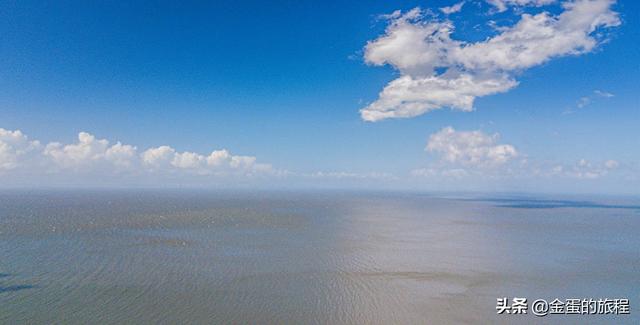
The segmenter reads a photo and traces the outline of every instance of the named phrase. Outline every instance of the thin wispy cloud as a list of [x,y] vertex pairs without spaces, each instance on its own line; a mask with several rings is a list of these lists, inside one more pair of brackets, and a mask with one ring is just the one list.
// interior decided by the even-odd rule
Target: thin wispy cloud
[[487,2],[495,7],[498,12],[503,12],[510,8],[516,8],[528,6],[535,7],[539,7],[551,4],[558,1],[554,0],[487,0]]
[[[586,107],[591,104],[595,101],[599,99],[605,99],[614,97],[614,94],[613,94],[609,92],[598,90],[594,90],[592,94],[585,96],[580,97],[577,102],[576,104],[576,108],[581,109]],[[569,109],[564,112],[564,114],[570,114],[576,112],[572,109]]]
[[611,159],[599,162],[592,162],[585,159],[581,159],[573,164],[557,164],[550,167],[548,166],[537,166],[532,169],[534,175],[545,177],[562,177],[589,180],[599,179],[606,176],[611,172],[617,169],[620,165],[618,161]]
[[599,98],[610,98],[615,96],[611,93],[599,90],[594,90],[592,94],[588,96],[584,96],[579,99],[577,105],[578,108],[583,108],[590,104]]
[[609,98],[610,98],[615,96],[611,93],[605,91],[597,90],[596,90],[595,89],[594,94],[600,97]]
[[589,97],[583,96],[585,97],[582,97],[578,100],[577,105],[578,108],[583,108],[591,103],[591,98]]

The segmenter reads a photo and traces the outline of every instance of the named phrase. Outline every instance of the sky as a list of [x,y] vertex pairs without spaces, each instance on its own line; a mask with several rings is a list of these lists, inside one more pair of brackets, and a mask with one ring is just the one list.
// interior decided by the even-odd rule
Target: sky
[[141,187],[356,188],[446,191],[492,191],[640,194],[640,6],[634,1],[588,0],[470,0],[462,1],[356,1],[349,3],[326,1],[247,1],[120,3],[5,1],[0,3],[0,187],[46,187],[70,186]]

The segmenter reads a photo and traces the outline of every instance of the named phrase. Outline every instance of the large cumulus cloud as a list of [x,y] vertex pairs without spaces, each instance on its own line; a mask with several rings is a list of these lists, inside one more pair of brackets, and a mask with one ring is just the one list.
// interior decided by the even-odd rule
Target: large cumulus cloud
[[[592,51],[602,40],[596,35],[598,30],[619,25],[620,21],[617,13],[611,9],[615,0],[576,0],[562,3],[562,12],[556,15],[544,11],[534,15],[524,12],[513,26],[499,28],[496,35],[483,41],[469,42],[453,39],[454,23],[449,20],[441,20],[419,8],[404,13],[397,11],[385,17],[390,21],[384,34],[368,43],[365,48],[365,62],[374,65],[390,65],[400,72],[400,76],[388,84],[379,94],[378,99],[361,110],[361,117],[367,121],[377,121],[389,118],[404,118],[417,116],[430,111],[446,107],[464,111],[472,111],[475,98],[509,91],[518,85],[516,77],[519,72],[561,56],[578,55]],[[545,5],[552,1],[492,1],[501,11],[508,5]]]

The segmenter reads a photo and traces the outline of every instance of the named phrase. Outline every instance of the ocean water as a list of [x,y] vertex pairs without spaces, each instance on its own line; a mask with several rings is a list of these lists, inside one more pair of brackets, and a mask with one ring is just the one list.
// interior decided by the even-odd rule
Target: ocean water
[[[640,200],[631,198],[591,197],[552,198],[548,197],[480,196],[444,197],[418,193],[326,192],[248,192],[119,190],[53,191],[0,191],[0,324],[85,324],[94,323],[117,324],[402,324],[486,323],[640,323]],[[629,298],[631,315],[550,315],[542,318],[531,315],[496,315],[496,299],[500,297],[525,297],[529,299],[606,298]]]

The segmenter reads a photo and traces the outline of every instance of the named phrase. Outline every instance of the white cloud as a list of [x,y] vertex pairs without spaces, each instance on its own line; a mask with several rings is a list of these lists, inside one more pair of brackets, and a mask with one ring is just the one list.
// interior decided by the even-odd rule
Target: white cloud
[[141,154],[143,164],[149,166],[158,168],[163,167],[169,167],[176,153],[174,149],[168,146],[159,146],[161,147],[151,148],[145,151]]
[[226,150],[214,150],[207,156],[192,152],[178,152],[173,148],[165,146],[155,148],[151,148],[142,153],[142,161],[145,166],[154,169],[160,168],[165,169],[176,169],[193,171],[198,174],[218,174],[222,172],[262,173],[272,171],[271,165],[257,163],[255,157],[251,156],[236,156],[232,155]]
[[256,157],[244,156],[234,156],[229,163],[231,167],[238,168],[248,168],[255,164]]
[[578,101],[577,106],[579,108],[583,108],[591,103],[591,98],[586,96],[582,96]]
[[614,97],[615,96],[611,93],[604,91],[598,90],[594,90],[594,92],[597,96],[601,97],[608,98]]
[[569,168],[563,168],[562,170],[565,176],[581,179],[594,179],[602,177],[608,173],[608,168],[604,168],[597,166],[595,166],[590,162],[582,158],[578,163],[573,166]]
[[132,167],[133,163],[135,159],[137,148],[133,146],[129,145],[124,145],[118,142],[116,144],[108,148],[105,153],[105,159],[111,162],[118,167],[127,168]]
[[547,177],[560,177],[580,179],[597,179],[605,176],[619,167],[618,161],[614,160],[607,160],[599,163],[595,163],[585,159],[581,159],[573,164],[557,164],[551,167],[539,166],[535,167],[532,171],[533,175]]
[[496,7],[497,11],[501,12],[505,11],[510,7],[514,7],[533,6],[538,7],[551,4],[555,2],[555,0],[487,0],[487,4],[488,3]]
[[451,6],[448,6],[440,8],[440,11],[447,15],[454,13],[460,12],[462,8],[465,3],[466,2],[462,1]]
[[617,14],[609,9],[614,1],[604,0],[582,0],[574,2],[568,2],[563,4],[564,11],[557,17],[545,12],[535,15],[523,14],[519,22],[512,27],[503,29],[500,34],[486,41],[466,45],[460,48],[455,59],[463,64],[467,69],[502,70],[508,71],[528,68],[545,62],[554,57],[566,55],[576,55],[591,51],[599,43],[591,34],[599,27],[610,27],[617,26],[620,22]]
[[426,148],[427,151],[439,154],[442,161],[463,166],[484,167],[494,167],[504,164],[518,156],[518,152],[512,145],[504,144],[498,144],[499,134],[489,135],[479,131],[457,131],[451,127],[446,127],[438,132],[431,135]]
[[364,57],[367,64],[378,65],[389,64],[399,71],[401,76],[387,85],[379,95],[378,99],[361,110],[361,117],[367,121],[377,121],[388,118],[412,117],[445,107],[466,111],[472,110],[475,98],[508,91],[519,83],[514,79],[519,72],[561,56],[583,54],[591,51],[600,43],[594,35],[597,29],[620,25],[618,14],[611,10],[614,0],[580,0],[561,4],[564,10],[556,16],[546,11],[535,15],[523,14],[514,26],[500,28],[498,34],[484,41],[472,43],[452,39],[453,23],[447,20],[443,21],[426,15],[418,7],[404,14],[398,11],[386,17],[390,20],[384,35],[366,44]]
[[365,121],[376,121],[388,118],[411,117],[417,116],[433,110],[448,106],[464,111],[473,111],[473,103],[476,97],[488,95],[506,91],[516,86],[518,82],[499,75],[492,76],[485,78],[471,74],[462,73],[454,77],[429,76],[424,78],[405,75],[390,82],[379,95],[379,99],[360,112],[362,117]]
[[17,168],[25,164],[32,154],[41,148],[39,141],[32,141],[19,130],[11,131],[0,128],[0,172]]
[[207,158],[207,164],[210,166],[218,166],[222,165],[228,161],[231,157],[230,153],[226,150],[214,150]]
[[132,167],[136,159],[136,148],[130,145],[124,145],[118,141],[115,145],[109,146],[109,141],[105,139],[97,139],[92,135],[86,132],[80,132],[78,135],[78,142],[73,144],[64,145],[57,142],[53,142],[46,145],[42,153],[47,160],[60,168],[90,169],[92,168],[109,166],[119,168],[127,168]]
[[439,177],[454,178],[458,179],[466,177],[470,174],[466,169],[460,168],[436,168],[430,167],[432,168],[421,168],[412,170],[410,173],[413,176],[426,177],[430,178],[435,177]]
[[397,177],[390,173],[377,172],[361,173],[350,172],[340,171],[318,171],[313,173],[302,175],[313,178],[338,179],[352,179],[385,180],[393,180],[397,178]]
[[246,175],[279,173],[267,164],[257,163],[256,158],[251,156],[239,156],[230,154],[227,150],[215,150],[208,157],[194,152],[179,152],[168,146],[161,146],[148,149],[139,154],[137,147],[119,142],[112,145],[105,139],[98,139],[93,135],[86,132],[79,132],[77,143],[67,144],[52,142],[43,147],[38,141],[31,141],[20,131],[11,131],[0,128],[0,171],[25,172],[30,175],[60,175],[66,177],[96,173],[104,176],[126,172],[130,175],[152,175],[173,174],[185,172],[195,175]]
[[618,167],[619,165],[619,163],[615,160],[606,160],[604,164],[607,169],[614,169]]
[[202,168],[206,160],[204,156],[193,152],[184,152],[182,153],[175,153],[173,159],[171,163],[174,167],[185,169],[197,169]]
[[529,161],[522,159],[515,160],[510,164],[477,164],[461,163],[457,160],[453,163],[444,159],[440,162],[423,168],[418,168],[410,171],[410,176],[424,178],[436,181],[456,179],[465,179],[465,181],[492,181],[501,180],[513,183],[529,181],[542,181],[563,182],[588,181],[600,179],[607,177],[616,177],[629,180],[636,177],[638,169],[631,164],[625,164],[626,168],[621,168],[619,162],[615,160],[607,160],[599,162],[593,162],[583,159],[570,163],[547,162],[541,161]]
[[582,158],[574,163],[552,163],[533,160],[532,162],[524,155],[518,152],[513,145],[500,143],[500,134],[491,135],[478,130],[472,131],[458,131],[449,126],[444,128],[437,132],[430,135],[425,150],[431,153],[437,154],[439,159],[425,168],[418,168],[411,171],[410,175],[436,180],[449,179],[501,179],[522,180],[534,178],[571,179],[591,180],[602,178],[619,169],[620,165],[618,161],[610,159],[595,163]]
[[611,93],[604,91],[598,90],[594,90],[592,95],[582,97],[578,100],[577,105],[578,108],[583,108],[587,106],[592,103],[592,102],[598,98],[610,98],[615,96]]

